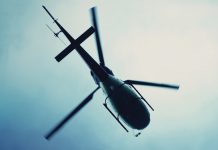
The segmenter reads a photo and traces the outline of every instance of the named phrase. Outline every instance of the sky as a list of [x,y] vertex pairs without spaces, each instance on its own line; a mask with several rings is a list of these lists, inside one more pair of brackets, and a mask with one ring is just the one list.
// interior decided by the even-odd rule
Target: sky
[[[218,2],[214,0],[146,0],[136,1],[130,0],[108,1],[92,0],[88,1],[70,0],[55,1],[47,0],[34,1],[30,0],[10,0],[1,2],[0,9],[1,27],[0,47],[0,150],[7,150],[49,150],[70,150],[74,149],[81,150],[88,149],[123,150],[130,150],[134,149],[141,150],[175,150],[213,150],[217,149],[218,127],[217,129],[218,87],[217,69],[218,63]],[[46,6],[59,22],[76,38],[91,26],[91,21],[89,9],[97,5],[99,29],[106,65],[113,70],[115,76],[123,80],[129,79],[179,84],[181,88],[177,91],[157,88],[136,86],[141,93],[154,108],[154,112],[150,111],[151,117],[151,122],[138,138],[133,136],[134,130],[126,133],[102,105],[105,97],[101,91],[95,94],[92,101],[60,130],[50,141],[44,140],[44,135],[58,122],[87,96],[96,86],[90,74],[90,70],[75,51],[59,63],[53,58],[66,47],[46,28],[45,24],[49,24],[56,32],[58,29],[42,8],[42,4]],[[94,35],[81,44],[90,55],[98,61]],[[61,38],[68,44],[64,36],[60,34]]]

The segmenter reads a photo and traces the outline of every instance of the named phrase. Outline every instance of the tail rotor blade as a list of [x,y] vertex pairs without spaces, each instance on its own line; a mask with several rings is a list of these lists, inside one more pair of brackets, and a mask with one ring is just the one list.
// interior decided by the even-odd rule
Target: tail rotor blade
[[149,86],[160,87],[164,88],[168,88],[178,90],[179,88],[179,86],[177,85],[166,84],[160,83],[147,82],[143,81],[127,80],[126,79],[125,83],[130,84],[140,85]]
[[99,58],[99,60],[101,65],[105,66],[104,57],[103,58],[103,53],[101,45],[99,33],[97,20],[96,13],[96,7],[95,7],[91,8],[92,23],[95,29],[95,35],[97,47]]
[[64,126],[67,122],[68,121],[73,117],[89,102],[90,102],[94,94],[99,88],[98,86],[94,91],[85,98],[77,107],[73,110],[61,121],[44,137],[48,140],[58,131]]
[[52,30],[50,26],[46,24],[47,28],[56,36],[57,36],[53,30]]
[[58,37],[61,42],[65,45],[67,45],[62,39]]
[[53,31],[51,27],[46,24],[47,27],[54,35],[56,37],[65,45],[67,44],[59,37],[59,33],[62,31],[60,31],[56,33]]

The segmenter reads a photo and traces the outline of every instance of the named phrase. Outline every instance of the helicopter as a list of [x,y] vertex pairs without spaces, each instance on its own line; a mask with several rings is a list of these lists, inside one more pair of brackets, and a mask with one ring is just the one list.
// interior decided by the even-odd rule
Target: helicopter
[[[80,36],[75,40],[64,28],[52,15],[44,5],[42,5],[43,8],[48,14],[52,19],[55,24],[59,27],[60,31],[56,33],[49,27],[49,28],[54,34],[58,38],[59,33],[63,33],[70,43],[65,49],[58,54],[55,58],[57,62],[61,61],[69,54],[74,50],[78,53],[85,62],[89,68],[92,76],[97,86],[80,104],[67,115],[53,128],[44,136],[48,140],[68,122],[73,117],[86,105],[92,100],[94,94],[101,88],[106,97],[103,105],[108,111],[112,116],[121,126],[126,132],[130,132],[129,131],[126,126],[130,127],[134,130],[142,130],[148,126],[150,122],[150,114],[148,110],[147,105],[153,112],[154,110],[153,108],[146,100],[135,87],[134,85],[151,86],[156,87],[173,89],[178,90],[180,86],[171,84],[157,83],[141,81],[133,80],[122,80],[116,77],[115,76],[111,69],[108,68],[105,64],[99,34],[97,21],[96,14],[96,7],[91,8],[92,26],[88,29]],[[99,63],[90,56],[87,52],[80,44],[94,33],[95,36],[97,48],[99,60]],[[108,100],[110,103],[115,113],[108,107]],[[142,133],[140,132],[135,135],[136,137]]]

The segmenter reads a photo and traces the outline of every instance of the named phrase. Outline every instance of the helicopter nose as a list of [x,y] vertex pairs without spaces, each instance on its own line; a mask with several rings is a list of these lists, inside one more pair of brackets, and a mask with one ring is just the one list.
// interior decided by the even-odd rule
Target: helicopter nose
[[150,121],[150,114],[146,106],[142,101],[135,101],[132,103],[132,107],[133,107],[131,111],[131,115],[130,115],[131,117],[129,118],[131,123],[132,127],[136,129],[141,130],[145,128],[149,125]]
[[144,128],[145,128],[149,125],[150,121],[150,115],[148,111],[146,114],[145,120],[144,118],[145,122],[144,120]]
[[150,121],[150,114],[147,110],[146,113],[144,110],[143,115],[141,115],[140,119],[138,121],[136,129],[141,130],[145,128],[149,125]]

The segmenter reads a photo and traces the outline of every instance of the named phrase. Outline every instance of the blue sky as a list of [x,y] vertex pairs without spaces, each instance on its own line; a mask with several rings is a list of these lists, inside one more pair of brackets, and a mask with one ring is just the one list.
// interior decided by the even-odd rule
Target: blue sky
[[[66,150],[71,149],[107,149],[114,150],[121,149],[130,150],[135,149],[192,150],[217,149],[218,121],[217,117],[218,97],[217,91],[218,87],[217,71],[218,59],[218,5],[217,1],[207,0],[172,1],[168,0],[163,1],[159,0],[151,1],[147,0],[137,1],[112,0],[108,1],[73,1],[67,0],[59,1],[43,0],[45,1],[9,0],[1,2],[0,11],[1,22],[0,51],[0,97],[1,101],[0,110],[0,150],[7,150],[15,149],[20,150],[38,149],[45,150],[50,149],[55,150],[62,149]],[[46,141],[42,136],[71,110],[87,95],[96,87],[90,75],[88,68],[75,51],[60,63],[56,62],[54,58],[65,46],[51,34],[44,24],[49,24],[54,30],[59,31],[42,8],[42,4],[46,5],[53,15],[58,18],[60,23],[76,38],[91,26],[89,8],[97,5],[100,31],[106,65],[112,69],[116,76],[122,79],[133,79],[180,84],[180,90],[176,91],[147,87],[137,87],[155,109],[151,114],[151,123],[138,138],[133,137],[132,132],[127,134],[115,121],[105,109],[102,104],[105,97],[100,91],[95,95],[93,101],[88,105],[73,119],[50,141]],[[98,61],[93,35],[81,45]]]

